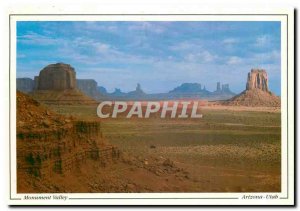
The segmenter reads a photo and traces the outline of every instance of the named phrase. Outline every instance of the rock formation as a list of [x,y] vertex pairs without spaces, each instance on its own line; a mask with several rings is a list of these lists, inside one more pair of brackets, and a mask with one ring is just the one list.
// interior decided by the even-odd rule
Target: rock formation
[[122,92],[122,90],[118,88],[115,88],[114,92],[111,94],[112,96],[117,97],[121,97],[126,95],[126,93]]
[[136,96],[135,95],[137,96],[140,95],[145,95],[145,93],[142,89],[140,84],[138,83],[137,82],[136,90],[128,93],[130,95]]
[[109,94],[104,87],[99,86],[95,80],[91,79],[76,79],[76,73],[73,67],[68,64],[60,63],[52,64],[47,66],[40,71],[39,76],[35,76],[33,80],[29,78],[17,78],[17,89],[26,93],[30,92],[30,95],[39,101],[48,104],[93,104],[98,103],[95,101],[112,100],[159,100],[170,99],[170,100],[186,98],[197,98],[215,100],[224,100],[229,99],[235,95],[235,93],[231,92],[229,88],[229,84],[225,84],[217,83],[217,90],[213,92],[209,91],[199,83],[184,83],[177,87],[167,93],[148,94],[144,92],[139,83],[134,91],[126,92],[122,92],[120,88]]
[[138,82],[136,89],[136,92],[143,92],[142,88],[141,90],[141,86]]
[[222,87],[222,91],[225,92],[230,91],[229,86],[229,84],[223,84]]
[[18,182],[23,179],[34,179],[29,175],[37,177],[48,177],[57,174],[62,174],[73,169],[77,169],[88,160],[97,160],[101,163],[107,163],[119,158],[119,150],[105,141],[103,137],[99,122],[95,121],[81,121],[57,114],[25,94],[17,91],[17,168]]
[[30,78],[17,78],[17,90],[27,93],[33,91],[34,87],[34,81]]
[[170,91],[169,93],[198,93],[203,91],[201,84],[197,83],[184,83]]
[[39,79],[38,81],[39,77],[38,76],[34,76],[34,90],[37,90],[38,89],[38,85]]
[[248,73],[248,77],[246,86],[246,90],[259,89],[263,91],[269,91],[268,84],[268,78],[267,73],[265,70],[261,69],[251,69],[251,72]]
[[217,89],[216,90],[217,92],[221,91],[220,82],[217,82]]
[[107,91],[105,87],[101,86],[97,86],[97,91],[101,94],[107,94]]
[[134,91],[127,92],[123,92],[119,89],[115,89],[114,93],[110,93],[104,92],[101,98],[96,99],[102,101],[105,100],[164,100],[187,99],[198,99],[221,100],[226,100],[232,98],[236,93],[231,92],[229,88],[229,84],[223,84],[221,90],[221,83],[219,83],[219,91],[210,92],[203,86],[199,83],[182,83],[180,86],[176,87],[172,90],[167,93],[156,93],[150,94],[143,91],[139,83]]
[[229,105],[250,106],[275,107],[280,107],[281,103],[280,101],[280,97],[279,97],[275,95],[270,91],[269,92],[268,83],[268,78],[267,73],[265,70],[259,69],[252,69],[248,74],[246,85],[246,90],[229,100],[224,102],[225,105]]
[[229,87],[229,84],[222,84],[222,86],[220,82],[217,82],[217,87],[215,91],[214,92],[215,94],[224,93],[232,94],[232,93]]
[[74,69],[71,65],[67,64],[59,63],[51,64],[47,66],[40,71],[39,76],[35,76],[34,81],[34,91],[30,93],[33,98],[43,103],[48,104],[66,104],[70,105],[77,104],[98,104],[95,100],[81,92],[81,91],[77,89],[76,82],[76,73]]
[[97,86],[97,82],[95,80],[91,79],[77,79],[77,88],[81,91],[89,96],[94,98],[95,97],[96,97],[98,93]]
[[214,97],[212,99],[220,100],[224,100],[232,98],[234,95],[235,97],[235,93],[232,92],[229,87],[229,84],[222,84],[219,82],[217,82],[216,90],[210,94]]
[[55,64],[51,64],[47,66],[41,70],[39,76],[34,79],[37,81],[37,90],[58,90],[75,89],[76,87],[76,73],[74,69],[74,68],[67,64],[61,63],[57,63]]
[[137,82],[136,90],[132,91],[127,93],[127,97],[130,99],[135,100],[143,99],[143,98],[147,97],[147,95],[142,89],[140,84],[138,83]]

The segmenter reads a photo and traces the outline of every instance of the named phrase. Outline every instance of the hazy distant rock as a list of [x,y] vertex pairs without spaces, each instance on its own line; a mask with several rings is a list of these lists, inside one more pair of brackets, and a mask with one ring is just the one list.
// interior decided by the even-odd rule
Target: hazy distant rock
[[215,91],[220,92],[221,90],[220,82],[217,82],[217,90]]
[[121,89],[117,89],[112,93],[106,93],[105,96],[101,96],[98,100],[165,100],[188,99],[197,99],[220,100],[224,100],[229,99],[235,95],[234,93],[230,91],[228,84],[223,84],[221,89],[220,87],[220,92],[217,93],[206,90],[205,85],[202,89],[202,85],[198,83],[184,83],[177,87],[167,93],[160,93],[148,94],[144,92],[139,82],[135,90],[127,93],[121,91]]
[[223,96],[223,98],[227,98],[227,99],[234,96],[236,94],[232,92],[229,87],[229,84],[222,84],[222,86],[220,82],[217,82],[217,86],[215,91],[213,93],[214,96]]
[[168,98],[174,99],[179,98],[195,98],[204,99],[219,100],[228,99],[234,96],[235,94],[229,90],[229,84],[226,84],[222,85],[222,90],[221,88],[221,84],[219,81],[217,84],[217,90],[213,92],[206,90],[205,85],[202,89],[202,85],[198,83],[184,83],[174,89],[168,93]]
[[39,79],[38,81],[39,77],[38,76],[34,76],[34,90],[37,90],[38,88],[38,87]]
[[17,78],[17,90],[27,93],[33,91],[34,87],[34,81],[30,78]]
[[117,88],[115,88],[114,92],[110,94],[114,97],[121,97],[126,96],[127,93],[122,92],[121,89]]
[[201,88],[201,84],[197,83],[184,83],[182,84],[178,87],[177,87],[169,92],[170,93],[196,93],[201,92],[204,90]]
[[230,92],[229,85],[230,84],[223,84],[222,87],[222,91],[225,92]]
[[47,66],[43,69],[41,70],[38,78],[36,78],[37,82],[37,90],[58,90],[75,89],[76,87],[76,73],[73,67],[72,67],[68,64],[61,63],[57,63],[55,64],[51,64]]
[[142,89],[141,90],[141,86],[138,82],[136,89],[136,92],[143,93],[144,93]]
[[140,84],[138,83],[135,91],[132,91],[127,94],[130,99],[137,99],[142,98],[146,96],[146,94],[142,89]]
[[97,82],[95,80],[91,79],[77,79],[77,88],[81,91],[87,95],[91,97],[96,97],[98,93],[97,84]]
[[98,86],[97,82],[93,79],[77,79],[77,88],[85,94],[91,97],[96,100],[103,99],[106,97],[107,93],[106,89],[104,87]]
[[107,91],[105,87],[101,86],[97,86],[97,91],[101,93],[102,94],[107,94]]

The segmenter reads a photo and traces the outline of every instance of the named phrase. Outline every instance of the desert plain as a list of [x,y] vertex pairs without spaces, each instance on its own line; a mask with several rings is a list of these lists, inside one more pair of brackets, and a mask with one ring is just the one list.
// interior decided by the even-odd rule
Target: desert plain
[[210,105],[201,107],[202,119],[162,119],[158,116],[153,116],[148,119],[135,118],[131,119],[121,118],[100,120],[95,111],[97,106],[81,105],[77,106],[67,105],[51,105],[50,108],[58,113],[79,119],[101,121],[101,128],[104,138],[120,149],[123,154],[122,161],[106,167],[98,167],[96,162],[83,167],[82,173],[92,180],[86,182],[83,175],[78,178],[70,173],[73,183],[64,182],[64,176],[60,175],[55,176],[61,178],[57,180],[57,187],[65,186],[66,190],[77,191],[73,185],[80,186],[78,190],[84,192],[102,192],[126,191],[133,192],[281,192],[281,116],[280,109],[267,107],[253,107]]

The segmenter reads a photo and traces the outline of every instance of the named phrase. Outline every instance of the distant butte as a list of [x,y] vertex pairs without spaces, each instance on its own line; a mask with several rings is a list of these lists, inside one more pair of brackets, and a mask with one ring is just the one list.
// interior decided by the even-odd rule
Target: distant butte
[[246,85],[246,90],[243,91],[243,92],[227,101],[223,103],[227,105],[250,106],[273,107],[280,107],[281,103],[280,101],[280,97],[277,96],[270,91],[269,92],[268,80],[268,76],[266,70],[260,69],[252,69],[248,74]]
[[35,77],[35,82],[37,91],[38,90],[56,90],[75,89],[76,87],[76,73],[74,69],[71,65],[62,63],[58,63],[54,64],[51,64],[47,66],[41,70],[38,77]]
[[54,64],[51,64],[47,66],[40,71],[39,76],[35,76],[34,81],[34,90],[30,94],[33,98],[37,100],[46,104],[97,104],[97,102],[93,99],[77,89],[76,73],[74,68],[71,65],[62,63],[58,63]]
[[269,92],[268,83],[268,76],[266,71],[262,69],[252,69],[251,72],[248,73],[248,77],[246,86],[246,90],[259,89],[263,91]]

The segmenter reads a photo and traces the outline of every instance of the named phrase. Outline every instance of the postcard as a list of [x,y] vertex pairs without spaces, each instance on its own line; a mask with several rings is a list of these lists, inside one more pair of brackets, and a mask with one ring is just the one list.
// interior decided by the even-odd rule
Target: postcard
[[185,12],[156,14],[150,13],[90,13],[72,14],[68,13],[16,12],[9,14],[10,114],[9,131],[9,204],[18,205],[294,205],[294,10],[276,10],[263,12]]

